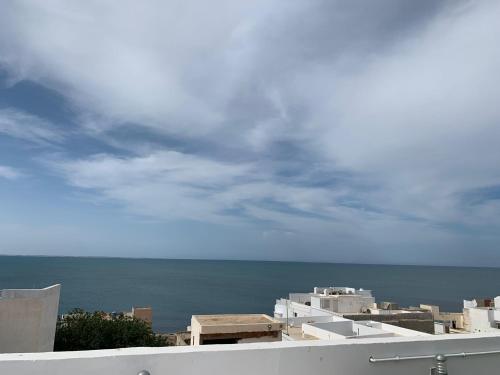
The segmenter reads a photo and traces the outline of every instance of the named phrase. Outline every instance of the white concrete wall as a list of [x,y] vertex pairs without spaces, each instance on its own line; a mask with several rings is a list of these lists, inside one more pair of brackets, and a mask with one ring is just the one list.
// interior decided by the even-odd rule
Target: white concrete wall
[[45,352],[53,350],[54,341],[59,302],[60,289],[60,285],[56,285],[43,289],[24,290],[22,289],[8,289],[2,291],[0,297],[0,353],[33,352]]
[[496,296],[494,299],[494,302],[495,308],[500,309],[500,296]]
[[469,327],[470,332],[481,332],[498,331],[496,327],[492,327],[493,317],[495,311],[483,308],[468,308],[468,313],[470,326]]
[[[327,330],[320,326],[309,324],[302,324],[302,331],[303,335],[308,335],[316,338],[320,340],[345,340],[346,336],[343,334]],[[350,334],[352,334],[352,330],[351,332]]]
[[[324,375],[418,375],[429,374],[429,369],[433,364],[433,360],[418,360],[370,364],[369,356],[378,357],[416,355],[433,355],[437,353],[448,353],[500,350],[500,337],[480,334],[476,335],[458,335],[424,336],[416,340],[408,338],[390,338],[347,340],[332,342],[317,341],[204,346],[200,347],[142,348],[97,351],[35,354],[8,354],[0,355],[0,373],[22,375],[44,374],[57,375],[135,375],[142,370],[148,370],[152,375],[175,374],[259,375],[301,375],[305,374]],[[497,374],[500,367],[500,355],[463,358],[452,358],[448,360],[448,372],[453,375],[486,374]]]
[[338,308],[337,312],[342,313],[353,313],[351,312],[357,313],[367,309],[372,308],[375,302],[375,298],[367,296],[339,296]]
[[[288,318],[288,324],[291,326],[301,327],[303,323],[314,323],[331,322],[338,318],[331,315],[329,315],[327,316],[323,316],[301,317],[292,317]],[[280,321],[286,325],[287,321],[286,317],[284,318],[276,318]]]
[[466,308],[473,308],[477,307],[477,302],[474,298],[474,300],[464,300],[463,303],[463,307]]
[[[304,324],[302,325],[302,329],[303,333],[316,337],[323,340],[334,339],[341,338],[345,338],[345,336],[352,336],[354,333],[353,327],[354,323],[352,320],[345,320],[341,321],[329,322],[324,323]],[[331,333],[333,336],[329,337]]]
[[310,293],[290,293],[289,296],[289,300],[295,302],[304,304],[311,301],[311,297]]
[[[388,332],[391,332],[399,336],[408,337],[417,337],[426,336],[428,337],[433,335],[427,333],[404,328],[389,324],[379,322],[369,321],[370,325],[375,328],[378,328]],[[357,324],[364,324],[364,321],[358,321]]]
[[375,297],[356,295],[343,295],[331,296],[313,295],[311,298],[311,307],[315,308],[328,310],[339,313],[359,313],[369,308],[372,309],[375,303]]
[[[298,317],[304,317],[327,316],[331,316],[333,312],[314,307],[305,305],[300,303],[292,302],[288,301],[288,318],[294,318],[296,313]],[[274,318],[286,318],[287,312],[287,300],[283,299],[276,301],[274,312]]]
[[493,310],[493,320],[496,321],[500,322],[500,308],[498,309]]
[[402,336],[408,337],[427,336],[431,336],[427,334],[383,323],[371,321],[363,321],[355,322],[351,320],[344,319],[333,322],[327,322],[307,324],[308,323],[302,324],[302,330],[303,334],[312,336],[322,340],[354,339],[368,338]]

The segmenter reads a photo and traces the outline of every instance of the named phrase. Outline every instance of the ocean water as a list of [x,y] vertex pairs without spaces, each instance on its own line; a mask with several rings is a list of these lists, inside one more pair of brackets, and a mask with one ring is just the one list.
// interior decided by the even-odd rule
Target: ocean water
[[443,310],[460,311],[463,300],[475,297],[500,295],[500,268],[439,267],[279,262],[183,260],[100,258],[40,257],[20,257],[0,256],[0,288],[41,288],[56,283],[62,283],[60,313],[76,307],[92,310],[117,311],[129,310],[133,306],[153,306],[153,326],[156,332],[170,332],[186,329],[192,314],[231,313],[272,313],[275,299],[286,296],[290,292],[308,292],[315,286],[351,286],[359,288],[372,289],[377,301],[391,300],[403,306],[424,303],[440,305]]

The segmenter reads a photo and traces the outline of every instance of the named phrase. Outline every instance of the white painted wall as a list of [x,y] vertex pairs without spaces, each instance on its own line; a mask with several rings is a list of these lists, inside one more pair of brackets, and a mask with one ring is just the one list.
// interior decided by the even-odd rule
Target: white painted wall
[[[433,335],[427,333],[404,328],[389,324],[379,322],[369,321],[370,326],[381,329],[388,332],[391,332],[399,336],[410,337],[415,337],[426,336],[428,337]],[[358,321],[355,323],[362,324],[366,324],[368,321]]]
[[307,323],[302,324],[302,331],[304,335],[309,335],[322,340],[355,339],[381,337],[403,336],[407,337],[430,336],[429,334],[419,332],[378,322],[370,321],[361,321],[355,322],[351,320],[344,319],[331,322]]
[[[301,317],[292,317],[288,318],[288,323],[290,326],[301,327],[303,323],[310,323],[331,322],[338,318],[331,315],[329,315],[327,316],[323,316]],[[286,317],[284,318],[276,318],[280,321],[286,325],[287,321]]]
[[338,308],[337,312],[342,313],[361,312],[369,308],[372,308],[375,303],[375,298],[368,296],[339,296]]
[[492,327],[492,323],[494,320],[494,310],[487,309],[483,308],[468,308],[469,323],[470,322],[469,330],[474,333],[481,332],[498,331],[496,327]]
[[311,298],[311,294],[309,293],[290,293],[289,296],[289,300],[295,302],[305,304],[306,302],[310,302]]
[[494,302],[495,308],[500,309],[500,296],[498,296],[494,298]]
[[276,300],[276,304],[274,310],[274,318],[286,318],[287,314],[287,304],[288,306],[288,318],[294,318],[296,313],[298,317],[303,317],[326,316],[331,316],[333,312],[312,306],[309,306],[299,303],[288,301],[288,303],[286,299]]
[[474,298],[474,300],[464,300],[463,303],[463,307],[466,308],[473,308],[477,307],[477,302]]
[[60,289],[60,285],[55,285],[44,289],[32,289],[28,290],[18,289],[7,289],[2,291],[0,297],[0,353],[33,352],[47,352],[53,350],[54,341],[59,302]]
[[333,296],[311,295],[311,306],[315,308],[328,310],[339,313],[359,313],[369,308],[373,308],[375,303],[375,298],[370,296],[354,295],[339,295]]
[[[341,321],[329,322],[323,323],[303,324],[302,329],[303,333],[316,337],[323,340],[334,339],[339,338],[345,338],[345,336],[351,336],[354,334],[353,327],[354,322],[351,320],[343,320]],[[331,334],[335,335],[330,337],[330,333]]]
[[[301,375],[305,374],[326,375],[421,375],[429,373],[429,369],[433,364],[433,360],[418,360],[371,364],[368,357],[406,356],[496,350],[500,350],[500,336],[463,334],[421,337],[417,341],[413,338],[386,338],[351,340],[345,340],[334,342],[316,341],[203,346],[199,347],[137,348],[97,351],[32,354],[8,354],[0,355],[0,373],[22,375],[42,374],[59,375],[135,375],[142,370],[148,370],[152,375],[177,374],[260,375]],[[448,372],[453,375],[486,374],[496,374],[500,365],[500,355],[463,358],[452,358],[448,360]]]
[[[320,340],[345,340],[347,334],[352,334],[352,330],[343,334],[339,332],[334,332],[330,330],[325,329],[323,326],[319,326],[315,324],[302,324],[302,331],[303,335],[308,335],[316,338]],[[322,324],[327,324],[326,322]]]

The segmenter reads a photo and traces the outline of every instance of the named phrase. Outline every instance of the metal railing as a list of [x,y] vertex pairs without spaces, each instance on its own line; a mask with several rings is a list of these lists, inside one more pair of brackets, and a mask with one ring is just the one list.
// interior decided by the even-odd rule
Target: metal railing
[[448,375],[447,366],[446,362],[448,358],[454,358],[458,357],[465,358],[474,356],[495,355],[500,354],[500,350],[496,350],[492,351],[486,351],[468,352],[454,353],[431,355],[405,356],[399,356],[380,358],[375,358],[372,356],[369,357],[369,363],[392,362],[425,359],[435,359],[435,367],[431,368],[431,374],[440,375]]
[[[406,356],[399,356],[380,358],[375,358],[372,356],[369,357],[369,362],[372,363],[386,362],[401,361],[409,360],[430,359],[434,358],[437,356],[434,354],[430,355]],[[489,351],[467,352],[454,353],[442,354],[447,358],[461,357],[464,358],[473,356],[484,355],[489,355],[500,354],[500,350],[495,350],[493,351]]]

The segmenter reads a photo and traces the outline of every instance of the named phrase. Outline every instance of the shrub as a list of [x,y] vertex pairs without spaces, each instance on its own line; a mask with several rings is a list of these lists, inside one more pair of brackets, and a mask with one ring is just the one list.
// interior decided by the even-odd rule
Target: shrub
[[90,350],[150,346],[167,346],[167,342],[165,338],[153,332],[150,324],[136,318],[123,315],[111,316],[103,312],[87,312],[81,309],[75,309],[58,321],[56,330],[54,350],[60,351]]

